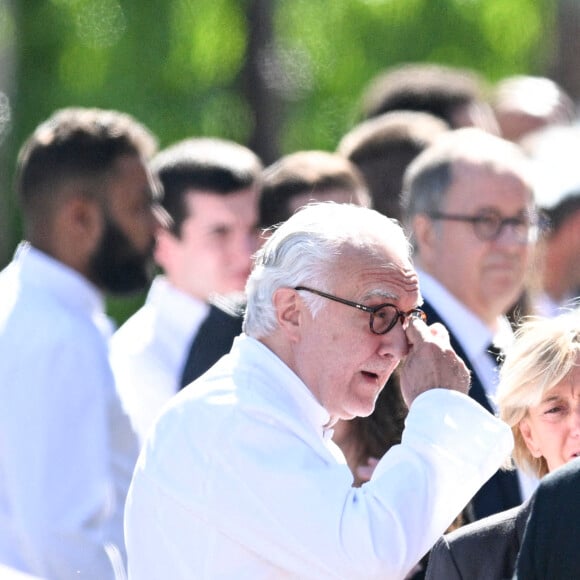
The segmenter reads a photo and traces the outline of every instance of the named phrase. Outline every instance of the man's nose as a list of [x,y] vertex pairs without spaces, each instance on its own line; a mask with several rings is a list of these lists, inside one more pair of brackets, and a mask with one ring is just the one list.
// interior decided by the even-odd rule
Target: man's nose
[[381,342],[379,351],[381,355],[390,355],[395,357],[400,360],[408,354],[409,350],[409,346],[406,333],[400,320],[398,320],[394,327],[386,333],[380,336]]

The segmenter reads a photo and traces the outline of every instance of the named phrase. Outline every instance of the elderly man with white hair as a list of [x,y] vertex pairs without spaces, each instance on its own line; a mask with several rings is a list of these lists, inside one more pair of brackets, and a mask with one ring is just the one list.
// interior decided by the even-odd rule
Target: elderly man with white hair
[[[470,381],[465,365],[451,349],[444,326],[424,323],[417,277],[410,260],[410,247],[400,225],[372,210],[345,204],[310,204],[279,226],[259,252],[246,288],[248,301],[243,334],[236,339],[230,353],[174,399],[159,418],[143,450],[135,472],[126,509],[126,527],[130,578],[137,580],[165,578],[304,578],[404,578],[479,488],[503,462],[513,443],[509,428],[465,395]],[[380,460],[369,482],[356,489],[343,455],[330,439],[335,421],[370,414],[383,385],[402,359],[401,391],[410,409],[402,442]]]

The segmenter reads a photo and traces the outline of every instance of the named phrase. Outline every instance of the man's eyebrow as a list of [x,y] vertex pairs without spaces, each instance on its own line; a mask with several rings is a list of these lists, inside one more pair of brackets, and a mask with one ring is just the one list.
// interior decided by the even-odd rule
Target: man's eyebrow
[[[361,299],[361,301],[365,301],[370,300],[377,297],[385,300],[390,302],[394,302],[400,299],[400,295],[395,293],[383,290],[373,290],[365,294]],[[415,308],[420,308],[424,301],[422,295],[419,295]]]
[[399,300],[399,295],[385,290],[381,290],[377,289],[378,290],[372,290],[364,295],[360,300],[367,300],[379,297],[388,300]]

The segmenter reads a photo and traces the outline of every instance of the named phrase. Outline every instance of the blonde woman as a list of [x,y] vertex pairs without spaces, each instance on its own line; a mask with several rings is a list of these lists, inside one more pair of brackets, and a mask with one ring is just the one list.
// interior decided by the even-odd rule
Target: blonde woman
[[[575,311],[552,318],[534,318],[524,322],[516,334],[514,343],[507,354],[501,372],[498,393],[498,403],[501,418],[512,427],[515,442],[513,458],[519,468],[540,478],[562,466],[580,455],[580,311]],[[528,502],[520,506],[494,515],[463,527],[441,538],[431,552],[427,574],[427,580],[498,580],[504,578],[512,578],[530,506]]]

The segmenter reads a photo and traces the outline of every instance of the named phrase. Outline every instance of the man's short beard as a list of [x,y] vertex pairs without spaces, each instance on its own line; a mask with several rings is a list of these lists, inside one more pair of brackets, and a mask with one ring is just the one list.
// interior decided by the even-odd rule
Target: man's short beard
[[154,263],[152,259],[154,241],[145,253],[141,253],[135,249],[131,241],[109,216],[105,215],[105,227],[99,245],[92,256],[90,262],[91,277],[94,283],[105,292],[117,295],[125,295],[135,293],[146,288],[153,278],[154,272]]

